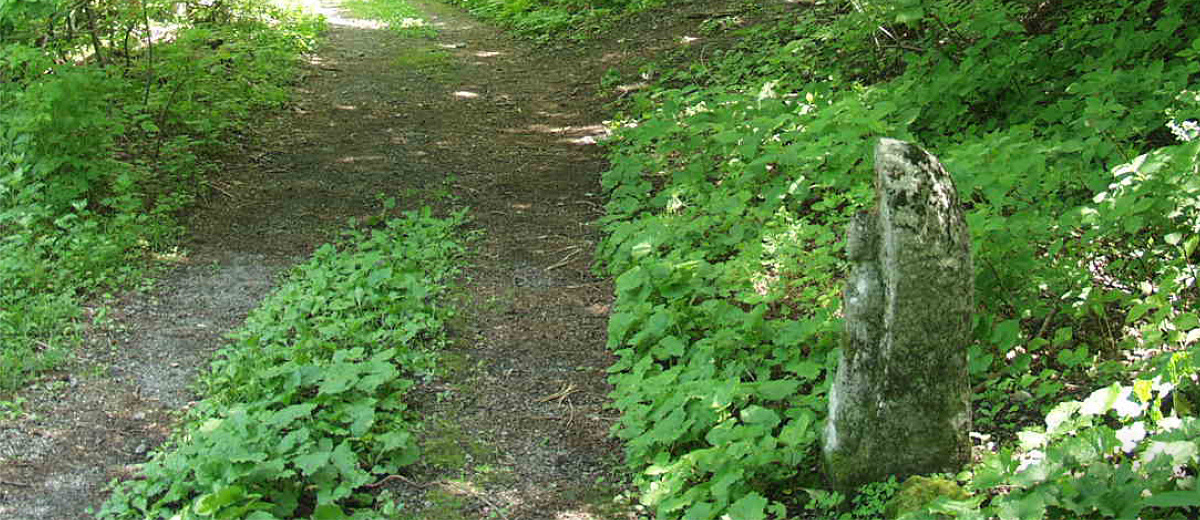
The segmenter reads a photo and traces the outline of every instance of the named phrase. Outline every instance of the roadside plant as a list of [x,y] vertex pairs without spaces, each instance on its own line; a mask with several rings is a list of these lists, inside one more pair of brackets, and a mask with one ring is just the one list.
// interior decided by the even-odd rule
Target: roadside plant
[[[963,198],[975,256],[978,309],[969,357],[978,425],[1000,453],[1053,453],[1037,478],[1018,462],[967,475],[974,503],[944,506],[1001,518],[1173,518],[1191,515],[1192,471],[1196,444],[1184,411],[1168,427],[1142,420],[1146,435],[1135,436],[1138,419],[1112,411],[1130,401],[1151,415],[1151,401],[1170,394],[1191,406],[1188,393],[1161,391],[1148,399],[1110,398],[1122,382],[1159,379],[1186,389],[1195,373],[1193,358],[1200,337],[1194,257],[1200,225],[1195,128],[1200,54],[1200,8],[1193,2],[1108,2],[1045,6],[1006,1],[956,2],[898,0],[802,10],[765,26],[732,29],[743,38],[688,69],[660,70],[656,86],[629,99],[610,143],[610,169],[601,179],[609,198],[596,268],[616,278],[616,301],[609,325],[613,406],[623,414],[613,433],[626,442],[626,459],[644,503],[659,518],[779,518],[842,501],[821,490],[816,441],[841,328],[839,291],[845,265],[840,241],[848,216],[870,205],[870,147],[882,136],[918,141],[941,156]],[[1049,414],[1058,418],[1026,452],[1027,432]],[[1090,478],[1087,492],[1071,479]]]
[[436,368],[436,350],[444,342],[444,325],[454,311],[442,302],[460,268],[465,246],[455,238],[466,213],[436,219],[427,208],[389,221],[374,229],[348,231],[340,243],[323,246],[248,318],[245,326],[233,334],[199,384],[205,398],[188,411],[183,428],[143,466],[142,478],[114,484],[114,492],[98,515],[101,519],[188,518],[246,518],[261,520],[311,515],[316,518],[375,518],[374,507],[392,503],[371,493],[371,484],[418,460],[419,455],[413,432],[416,419],[407,410],[406,391]]

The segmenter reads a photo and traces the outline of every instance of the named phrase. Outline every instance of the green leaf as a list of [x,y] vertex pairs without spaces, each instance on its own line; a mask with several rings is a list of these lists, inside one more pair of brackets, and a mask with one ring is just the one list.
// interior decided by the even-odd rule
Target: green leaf
[[304,403],[295,405],[289,406],[274,413],[268,421],[272,426],[285,426],[297,419],[304,417],[309,417],[316,406],[314,403]]
[[222,508],[238,501],[245,495],[245,491],[242,487],[234,485],[235,486],[226,486],[212,493],[203,495],[196,499],[193,509],[196,514],[203,516],[213,516]]
[[366,399],[346,408],[346,412],[351,421],[350,431],[352,436],[357,437],[361,437],[366,434],[374,423],[375,419],[376,401],[373,399]]
[[1011,319],[1002,322],[995,327],[991,337],[994,344],[1003,351],[1006,351],[1014,346],[1018,341],[1020,337],[1020,321],[1016,319]]
[[327,395],[340,393],[352,387],[358,378],[360,373],[352,363],[338,363],[331,366],[327,367],[322,382],[319,387],[318,395]]
[[1157,507],[1175,508],[1194,507],[1200,506],[1200,488],[1184,491],[1169,491],[1156,493],[1144,500],[1144,504],[1148,506]]
[[683,434],[682,428],[687,415],[682,408],[677,408],[655,426],[648,434],[649,438],[659,443],[667,444],[673,442]]
[[1131,308],[1126,318],[1127,323],[1135,321],[1142,317],[1150,309],[1157,307],[1158,306],[1147,302],[1143,302],[1135,305]]
[[1186,313],[1178,316],[1173,320],[1172,320],[1177,330],[1190,330],[1200,328],[1200,318],[1194,313]]
[[379,287],[385,282],[391,279],[393,272],[392,267],[385,267],[385,268],[373,270],[368,277],[368,285],[372,287]]
[[376,440],[382,443],[382,451],[386,452],[401,448],[405,448],[412,445],[412,433],[402,430],[392,430],[380,435],[376,437]]
[[778,415],[775,411],[756,405],[752,405],[741,411],[740,416],[743,422],[753,425],[760,425],[768,428],[772,428],[779,424],[780,420]]
[[312,516],[313,520],[345,520],[348,518],[341,508],[333,504],[323,504],[316,507]]
[[776,380],[774,381],[767,381],[756,384],[756,392],[758,396],[765,400],[772,401],[780,400],[795,394],[801,382],[788,380]]
[[307,475],[312,475],[316,473],[326,466],[330,458],[330,452],[326,451],[314,451],[298,456],[292,462]]
[[998,513],[1001,520],[1027,520],[1044,518],[1046,510],[1045,497],[1037,489],[1018,499],[1014,500],[1012,494],[998,506]]
[[768,503],[767,499],[755,492],[751,492],[735,502],[729,508],[727,514],[729,520],[763,520],[765,517],[765,509]]
[[627,334],[635,323],[639,320],[638,316],[632,313],[618,312],[611,315],[608,324],[608,341],[610,347],[617,346],[623,344]]
[[639,259],[648,255],[654,251],[654,246],[652,242],[648,240],[637,243],[631,248],[632,258]]
[[823,367],[818,363],[805,359],[799,359],[787,364],[785,369],[803,380],[816,380],[820,375]]
[[339,444],[333,451],[330,459],[333,464],[338,470],[347,480],[352,482],[361,479],[365,473],[359,466],[359,462],[358,457],[351,446],[349,439]]
[[812,443],[816,440],[816,432],[811,428],[813,421],[812,413],[806,413],[799,417],[788,422],[779,434],[779,441],[783,444],[791,446],[801,446]]
[[712,503],[708,502],[698,502],[689,507],[682,520],[711,520],[715,515],[715,511]]
[[655,358],[662,360],[683,357],[686,350],[686,345],[679,337],[673,336],[667,336],[660,340],[658,344],[658,348],[654,349]]
[[918,8],[909,8],[897,12],[895,18],[895,22],[901,24],[907,24],[921,20],[925,15],[924,9]]
[[1073,327],[1061,327],[1056,329],[1053,340],[1053,345],[1062,345],[1072,340],[1073,336]]

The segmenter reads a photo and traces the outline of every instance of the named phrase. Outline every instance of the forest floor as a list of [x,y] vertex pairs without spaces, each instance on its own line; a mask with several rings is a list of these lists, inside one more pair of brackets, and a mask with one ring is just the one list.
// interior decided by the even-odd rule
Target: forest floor
[[598,177],[607,166],[597,142],[605,135],[603,103],[595,94],[604,72],[678,45],[681,33],[699,22],[688,10],[676,10],[671,20],[644,18],[630,36],[557,51],[531,46],[452,8],[436,3],[417,3],[437,32],[436,36],[405,35],[365,20],[351,19],[335,0],[323,2],[331,28],[304,68],[293,105],[253,126],[209,181],[214,190],[189,216],[189,233],[179,254],[163,258],[157,282],[94,305],[86,342],[66,369],[47,375],[23,393],[26,414],[0,418],[0,519],[34,520],[92,518],[113,479],[135,478],[137,467],[169,435],[180,413],[196,395],[189,386],[224,340],[291,266],[334,237],[350,218],[380,214],[379,194],[397,198],[400,209],[469,207],[474,229],[482,232],[464,287],[443,377],[424,386],[415,405],[423,420],[423,460],[387,486],[402,499],[411,518],[604,519],[638,516],[620,495],[620,447],[607,434],[616,417],[606,407],[606,324],[612,285],[590,272],[603,202]]

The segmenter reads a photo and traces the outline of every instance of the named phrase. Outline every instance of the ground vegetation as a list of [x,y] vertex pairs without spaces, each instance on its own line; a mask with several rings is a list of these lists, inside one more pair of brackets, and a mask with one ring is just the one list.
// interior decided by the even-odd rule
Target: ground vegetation
[[320,28],[320,20],[289,7],[255,1],[173,2],[149,0],[135,2],[41,0],[0,2],[0,226],[0,390],[14,390],[36,373],[60,365],[79,340],[79,324],[90,316],[82,302],[136,281],[150,256],[169,253],[181,228],[175,217],[208,189],[199,155],[215,153],[244,130],[248,118],[259,111],[281,105],[289,96],[288,86],[300,53],[310,48]]
[[973,495],[967,500],[944,499],[932,509],[959,518],[1185,518],[1194,512],[1196,452],[1193,412],[1197,328],[1195,276],[1197,233],[1197,90],[1200,11],[1190,2],[1039,3],[907,1],[775,4],[770,24],[746,24],[767,2],[714,16],[701,38],[734,35],[733,43],[666,68],[647,62],[629,82],[652,77],[654,86],[623,103],[603,183],[609,198],[597,269],[616,278],[616,300],[607,341],[621,359],[610,369],[614,404],[623,414],[613,432],[625,441],[627,460],[646,504],[661,518],[838,517],[829,504],[847,502],[825,490],[815,456],[837,349],[841,344],[840,293],[846,266],[841,240],[851,215],[870,206],[871,148],[883,136],[919,142],[944,159],[965,202],[976,261],[977,313],[969,351],[979,463],[956,475]]
[[[666,519],[875,518],[900,510],[909,518],[1187,519],[1199,512],[1197,252],[1200,229],[1200,5],[1190,1],[869,0],[706,2],[672,52],[585,78],[613,99],[607,167],[594,194],[579,175],[507,177],[461,157],[462,176],[418,185],[455,192],[480,208],[483,223],[511,234],[485,248],[483,278],[498,309],[459,357],[492,396],[519,387],[500,407],[505,419],[553,420],[560,435],[588,435],[609,420],[593,398],[576,419],[577,378],[594,398],[604,386],[593,379],[596,353],[560,356],[544,371],[516,365],[551,355],[519,351],[521,342],[549,351],[556,343],[513,329],[511,315],[551,313],[532,300],[552,300],[582,316],[607,316],[612,433],[624,445],[624,473],[639,505],[626,513]],[[181,230],[173,217],[212,185],[198,157],[221,150],[257,110],[282,106],[296,59],[323,26],[320,19],[256,1],[132,2],[0,1],[0,383],[12,389],[63,360],[85,318],[102,321],[80,303],[135,279],[141,260],[167,251]],[[168,443],[116,490],[99,514],[105,518],[365,518],[408,514],[386,493],[407,491],[458,516],[474,504],[500,516],[565,503],[554,498],[501,503],[485,487],[505,485],[488,462],[469,472],[481,487],[413,485],[404,474],[425,453],[442,470],[494,450],[423,438],[406,396],[431,383],[448,311],[439,297],[461,269],[460,211],[402,212],[386,209],[342,208],[354,220],[344,240],[321,248],[235,333],[201,380],[204,393]],[[968,353],[973,389],[975,460],[961,472],[903,484],[897,479],[870,484],[848,497],[828,490],[817,459],[841,329],[841,287],[847,266],[841,238],[852,215],[871,206],[871,150],[881,136],[916,141],[938,156],[954,176],[972,235],[977,305]],[[470,151],[478,139],[436,126],[455,113],[461,126],[537,101],[528,117],[561,118],[561,106],[530,89],[505,92],[463,80],[454,90],[352,121],[372,128],[414,164],[441,146]],[[633,39],[622,31],[695,4],[580,0],[461,0],[458,4],[545,43]],[[522,464],[568,473],[571,454],[585,454],[590,478],[599,442],[561,443],[560,455],[528,445],[542,429],[521,426],[509,441],[480,412],[468,429],[443,414],[428,430],[491,435],[504,450],[529,449]],[[396,69],[448,81],[454,58],[482,64],[506,53],[451,43],[406,49],[393,59]],[[544,230],[538,222],[577,217],[601,191],[606,198],[592,277],[576,268],[592,235]],[[479,130],[528,151],[533,134],[573,146],[598,134],[523,118],[518,128]],[[393,28],[426,38],[436,30],[391,1],[358,3]],[[328,104],[342,116],[385,96],[356,82]],[[495,161],[523,174],[537,171],[537,162],[497,153]],[[615,302],[575,295],[614,279]],[[388,154],[335,152],[337,164],[369,163]],[[450,110],[482,97],[494,112]],[[546,476],[519,474],[532,487],[554,490]],[[3,419],[21,419],[21,405],[4,402]],[[395,135],[390,124],[410,117],[421,123]],[[529,186],[568,197],[546,203]],[[339,66],[316,64],[315,69],[335,76]]]

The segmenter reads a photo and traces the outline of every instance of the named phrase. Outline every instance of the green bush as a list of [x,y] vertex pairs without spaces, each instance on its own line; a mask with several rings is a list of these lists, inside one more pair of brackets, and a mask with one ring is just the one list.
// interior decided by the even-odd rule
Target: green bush
[[475,15],[504,23],[523,35],[544,41],[566,37],[578,39],[586,38],[589,31],[611,26],[616,19],[624,15],[640,12],[666,4],[663,0],[450,0],[450,3],[458,5]]
[[[309,48],[323,22],[313,16],[277,8],[259,0],[226,1],[220,11],[196,10],[193,18],[177,18],[171,2],[74,2],[43,0],[32,2],[6,2],[0,5],[0,237],[0,357],[0,390],[14,390],[33,372],[54,366],[76,340],[72,321],[81,314],[77,298],[130,282],[149,252],[167,248],[179,230],[172,217],[203,190],[201,154],[220,150],[229,136],[241,130],[252,113],[278,106],[288,98],[287,84],[301,52]],[[146,29],[176,23],[172,40],[145,43]],[[93,28],[86,31],[68,30],[65,20],[72,16],[91,16]]]

